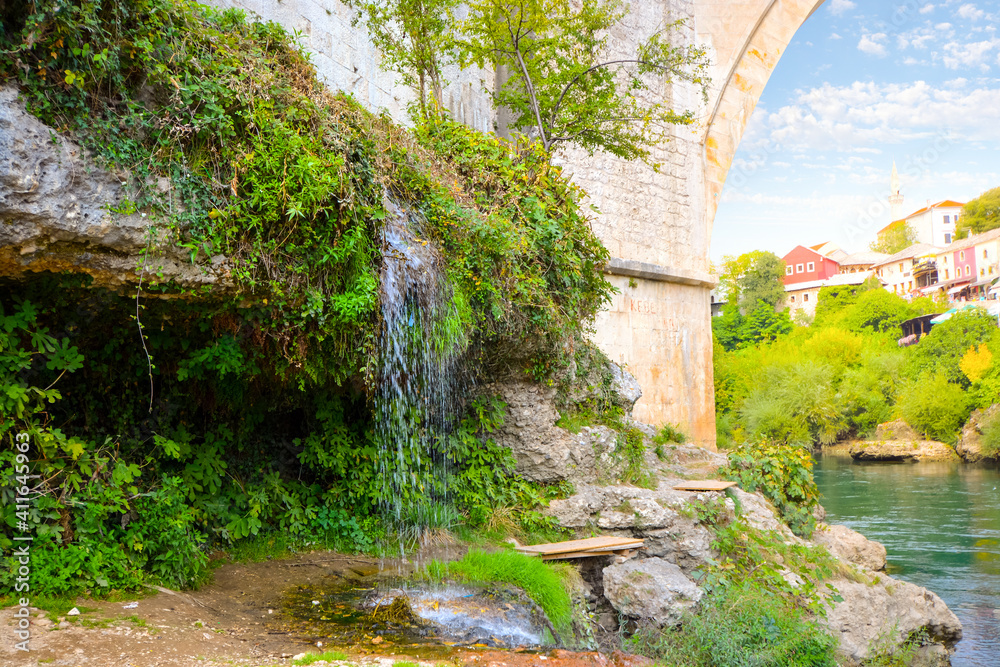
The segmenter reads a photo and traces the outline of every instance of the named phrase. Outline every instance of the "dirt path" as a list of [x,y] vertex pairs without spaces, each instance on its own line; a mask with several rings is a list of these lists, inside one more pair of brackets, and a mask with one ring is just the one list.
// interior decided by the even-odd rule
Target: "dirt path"
[[208,665],[259,667],[292,664],[293,656],[335,649],[349,655],[349,662],[314,663],[390,666],[403,660],[425,665],[464,665],[480,667],[543,665],[554,667],[627,667],[643,663],[630,656],[554,651],[543,654],[516,651],[453,649],[437,650],[433,656],[411,648],[380,645],[330,646],[290,632],[280,610],[281,593],[292,586],[317,583],[330,575],[364,576],[379,569],[377,560],[317,551],[285,560],[254,564],[226,564],[216,569],[213,583],[193,592],[161,592],[129,602],[97,602],[79,599],[79,607],[91,609],[78,616],[51,619],[42,611],[33,617],[28,654],[15,648],[13,608],[0,610],[0,667],[37,667],[44,665],[79,667],[202,667]]

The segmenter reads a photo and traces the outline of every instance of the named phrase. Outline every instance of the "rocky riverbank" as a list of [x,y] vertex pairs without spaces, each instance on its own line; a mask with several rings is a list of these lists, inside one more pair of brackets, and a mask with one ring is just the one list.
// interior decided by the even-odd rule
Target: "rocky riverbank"
[[926,439],[901,419],[879,425],[874,438],[867,440],[853,440],[822,447],[824,453],[836,455],[848,455],[855,460],[866,461],[908,462],[921,461],[964,461],[970,463],[998,460],[998,456],[983,453],[983,429],[986,422],[1000,410],[1000,405],[995,405],[985,410],[976,410],[971,415],[955,445]]
[[[960,622],[935,593],[885,575],[886,549],[847,527],[821,523],[808,541],[794,535],[763,495],[734,488],[727,492],[693,492],[673,489],[686,478],[713,478],[717,469],[727,464],[726,455],[679,443],[661,449],[659,457],[650,446],[643,465],[654,481],[645,488],[617,483],[594,483],[615,476],[606,468],[616,460],[614,434],[599,426],[572,436],[552,424],[555,407],[545,407],[555,396],[537,387],[529,389],[508,386],[503,392],[513,412],[507,422],[514,425],[503,441],[515,451],[520,472],[529,478],[573,480],[576,491],[569,497],[551,502],[547,514],[578,534],[607,534],[645,539],[645,547],[637,558],[623,563],[586,563],[582,566],[592,613],[599,618],[601,629],[615,633],[643,627],[669,628],[679,623],[704,600],[703,575],[720,563],[719,533],[736,522],[777,545],[801,546],[806,559],[832,557],[835,563],[830,575],[809,580],[811,569],[785,566],[783,576],[795,587],[829,586],[829,608],[816,618],[837,641],[843,664],[857,664],[869,658],[875,644],[900,646],[915,635],[927,638],[918,652],[926,664],[948,664],[948,653],[963,634]],[[553,436],[559,447],[548,450],[552,458],[538,455],[544,448],[537,435]],[[527,428],[531,414],[548,422],[544,429]]]

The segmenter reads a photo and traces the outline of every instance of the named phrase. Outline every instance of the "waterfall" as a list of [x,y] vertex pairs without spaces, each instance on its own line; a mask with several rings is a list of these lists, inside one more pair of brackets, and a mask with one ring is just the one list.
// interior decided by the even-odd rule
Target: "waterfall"
[[374,403],[375,434],[379,449],[379,479],[385,512],[398,529],[401,543],[427,536],[431,529],[448,526],[450,512],[447,487],[447,437],[460,414],[468,382],[462,358],[468,342],[468,331],[463,331],[453,288],[444,273],[444,262],[435,246],[419,236],[421,219],[387,200],[381,276],[381,323]]

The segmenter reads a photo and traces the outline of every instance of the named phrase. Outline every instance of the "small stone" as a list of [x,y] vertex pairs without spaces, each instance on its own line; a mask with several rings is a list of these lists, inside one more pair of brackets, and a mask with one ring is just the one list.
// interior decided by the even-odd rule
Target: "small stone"
[[376,645],[380,644],[384,641],[382,636],[375,636],[371,641],[371,643]]
[[79,613],[81,613],[77,607],[75,607],[70,610],[67,613],[68,616],[76,616],[81,614]]
[[305,658],[307,655],[305,652],[294,655],[292,658],[293,661],[301,660]]

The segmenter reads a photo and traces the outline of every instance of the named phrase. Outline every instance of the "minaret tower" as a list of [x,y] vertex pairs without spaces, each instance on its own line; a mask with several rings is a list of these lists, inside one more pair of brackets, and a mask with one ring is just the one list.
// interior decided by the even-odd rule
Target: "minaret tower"
[[890,193],[888,200],[891,206],[891,221],[893,222],[902,218],[902,206],[904,198],[900,191],[900,181],[895,162],[893,161],[891,176]]

